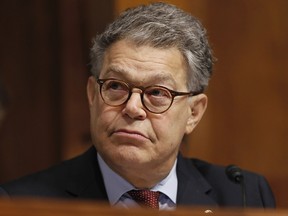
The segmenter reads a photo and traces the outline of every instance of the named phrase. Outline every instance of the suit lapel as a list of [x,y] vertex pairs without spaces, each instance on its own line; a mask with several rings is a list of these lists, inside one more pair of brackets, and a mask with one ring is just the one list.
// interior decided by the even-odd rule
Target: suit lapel
[[216,206],[218,205],[214,198],[214,193],[211,186],[205,179],[197,169],[193,163],[192,160],[183,158],[179,153],[178,159],[176,172],[177,172],[178,183],[177,202],[178,205],[183,205],[212,206]]
[[[104,201],[108,201],[107,193],[105,189],[103,178],[98,163],[96,149],[93,147],[86,152],[81,156],[75,159],[70,167],[74,171],[70,171],[74,174],[69,177],[69,181],[67,185],[66,191],[69,196],[81,198],[86,199],[94,199]],[[208,183],[197,169],[193,163],[192,160],[183,158],[179,153],[178,159],[176,172],[177,172],[178,183],[177,202],[178,205],[187,205],[218,206],[213,196],[214,194],[211,185]]]
[[88,151],[78,158],[76,160],[73,167],[73,173],[75,173],[71,178],[67,185],[66,191],[70,196],[77,197],[85,199],[93,199],[107,201],[108,199],[99,165],[98,163],[96,149],[93,147],[88,150]]

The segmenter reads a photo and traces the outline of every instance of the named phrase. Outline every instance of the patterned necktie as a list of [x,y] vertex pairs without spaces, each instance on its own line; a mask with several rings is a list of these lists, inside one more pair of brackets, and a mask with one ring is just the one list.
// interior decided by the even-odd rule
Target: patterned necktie
[[151,191],[147,190],[132,190],[127,193],[134,199],[132,200],[134,200],[139,204],[146,207],[157,209],[159,209],[159,200],[160,192]]

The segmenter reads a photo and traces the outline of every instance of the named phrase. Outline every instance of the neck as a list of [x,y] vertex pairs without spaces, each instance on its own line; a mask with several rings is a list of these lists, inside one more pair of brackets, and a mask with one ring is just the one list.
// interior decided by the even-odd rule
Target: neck
[[109,167],[115,172],[135,187],[135,188],[140,189],[150,189],[152,188],[168,176],[175,162],[175,160],[171,161],[165,163],[165,166],[163,166],[163,162],[160,167],[155,164],[139,164],[139,165],[131,163],[125,165],[121,164],[122,165],[111,163],[110,163],[104,159],[104,160]]
[[[159,171],[151,171],[151,173],[147,173],[141,172],[135,173],[125,172],[117,173],[120,175],[130,183],[136,188],[139,189],[151,189],[165,178],[168,176],[169,172],[164,172],[160,173]],[[156,175],[151,175],[152,172],[156,172],[158,174]]]

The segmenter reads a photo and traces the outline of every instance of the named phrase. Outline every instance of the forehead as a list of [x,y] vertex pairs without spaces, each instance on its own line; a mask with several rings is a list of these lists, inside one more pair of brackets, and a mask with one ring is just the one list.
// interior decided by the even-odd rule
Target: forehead
[[176,48],[171,48],[163,49],[155,48],[146,45],[138,46],[131,42],[124,40],[115,43],[109,47],[105,54],[104,59],[103,66],[100,74],[101,78],[113,77],[120,78],[137,82],[151,81],[156,81],[176,83],[180,83],[186,82],[186,63],[180,51]]

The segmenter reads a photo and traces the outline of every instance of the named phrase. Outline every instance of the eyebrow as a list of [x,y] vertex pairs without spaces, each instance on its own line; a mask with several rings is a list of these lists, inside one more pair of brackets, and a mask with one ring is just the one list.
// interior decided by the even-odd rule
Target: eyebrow
[[[150,76],[148,80],[150,80],[160,82],[166,82],[170,83],[175,86],[176,86],[176,83],[172,76],[168,73],[163,73],[159,72],[161,73],[153,74],[153,76]],[[112,65],[108,67],[105,74],[115,73],[118,74],[124,78],[130,77],[127,75],[128,71],[123,68],[118,66],[119,65]]]
[[111,65],[107,68],[106,73],[107,74],[115,72],[118,74],[123,74],[124,76],[127,72],[126,70],[116,65]]

